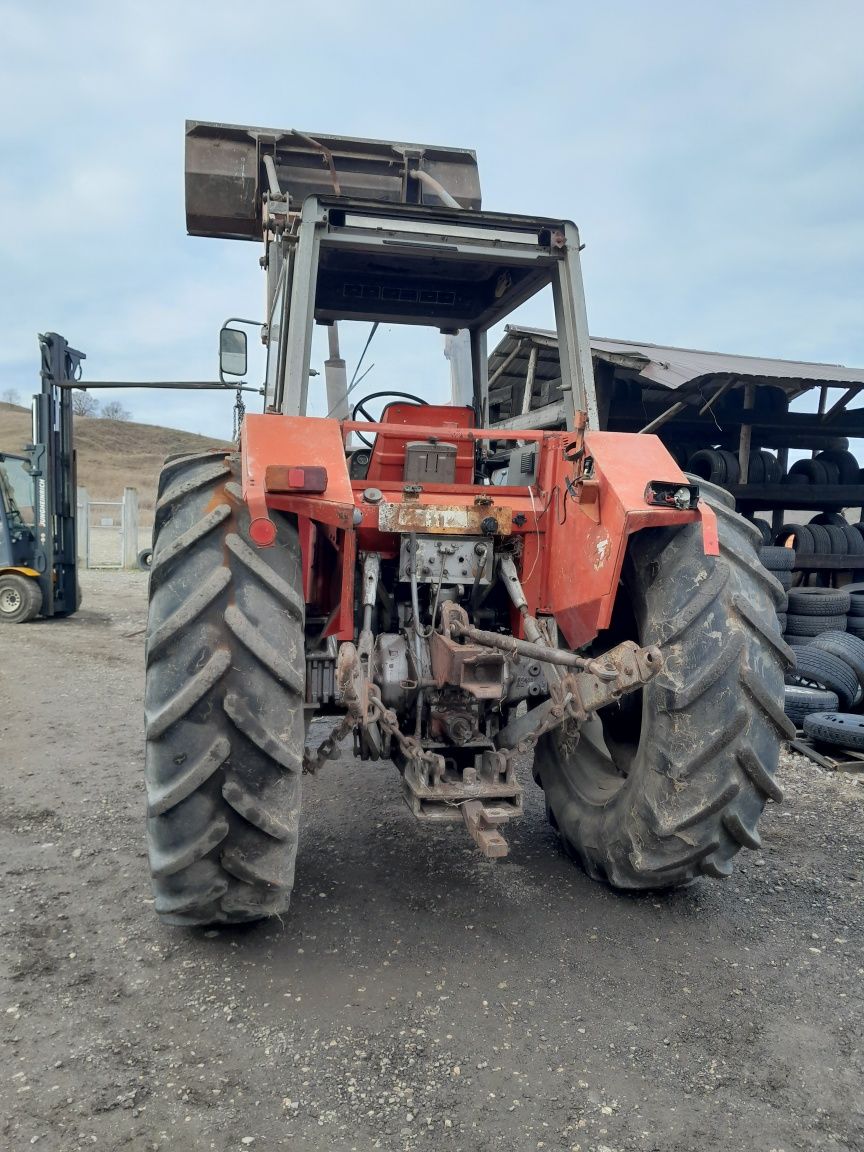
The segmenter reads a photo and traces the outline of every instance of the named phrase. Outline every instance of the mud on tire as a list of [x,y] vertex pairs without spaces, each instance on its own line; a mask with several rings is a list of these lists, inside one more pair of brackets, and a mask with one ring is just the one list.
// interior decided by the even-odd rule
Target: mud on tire
[[702,493],[717,513],[721,550],[718,559],[703,555],[701,525],[636,533],[631,539],[611,629],[598,639],[598,651],[629,637],[662,648],[665,669],[645,689],[600,714],[602,739],[560,728],[543,738],[536,749],[535,773],[545,791],[548,815],[567,849],[593,877],[623,889],[655,889],[685,884],[703,874],[723,878],[732,872],[732,859],[742,847],[759,849],[758,821],[767,799],[782,799],[775,776],[781,739],[794,733],[783,711],[784,675],[793,657],[781,637],[775,611],[784,594],[780,584],[759,563],[760,532],[713,495]]
[[248,514],[242,501],[236,465],[220,451],[171,461],[163,473],[156,510],[147,635],[145,709],[147,740],[145,772],[148,804],[148,846],[156,911],[165,922],[184,925],[248,921],[285,911],[293,884],[301,794],[305,665],[299,551],[296,526],[290,519],[276,516],[277,546],[259,551],[248,541]]

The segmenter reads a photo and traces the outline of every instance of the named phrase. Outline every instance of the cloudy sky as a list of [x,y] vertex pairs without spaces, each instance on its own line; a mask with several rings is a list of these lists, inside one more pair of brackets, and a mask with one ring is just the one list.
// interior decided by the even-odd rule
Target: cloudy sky
[[[0,0],[3,47],[0,80],[0,386],[29,394],[37,385],[36,332],[54,329],[87,353],[86,374],[94,379],[214,378],[218,327],[226,315],[262,315],[263,283],[255,244],[187,238],[182,190],[185,118],[467,146],[478,152],[485,208],[571,217],[580,227],[591,333],[726,351],[864,366],[864,4],[859,0],[631,0],[439,1],[432,5],[372,0],[315,5],[234,3]],[[141,392],[123,398],[137,419],[228,436],[231,402],[221,396]],[[407,387],[412,361],[387,364],[387,334],[376,340],[369,386]],[[437,340],[419,344],[417,363],[438,352]],[[538,305],[530,320],[551,323]]]

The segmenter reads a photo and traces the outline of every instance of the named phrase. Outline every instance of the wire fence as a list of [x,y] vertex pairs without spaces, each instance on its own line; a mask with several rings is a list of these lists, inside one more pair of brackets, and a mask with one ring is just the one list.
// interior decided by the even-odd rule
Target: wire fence
[[141,551],[150,546],[151,528],[139,526],[137,489],[126,487],[121,500],[90,500],[85,489],[78,489],[77,509],[78,560],[81,568],[104,569],[134,568]]

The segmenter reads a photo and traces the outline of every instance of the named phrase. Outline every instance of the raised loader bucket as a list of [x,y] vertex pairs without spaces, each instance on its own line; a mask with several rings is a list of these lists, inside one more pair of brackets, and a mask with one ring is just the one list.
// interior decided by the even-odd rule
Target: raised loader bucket
[[[310,135],[296,131],[186,121],[185,186],[187,231],[191,235],[256,240],[262,239],[261,196],[269,186],[263,157],[272,157],[280,189],[298,211],[305,197],[315,194],[369,200],[440,205],[442,201],[433,188],[435,181],[464,207],[479,210],[481,203],[477,158],[472,150],[325,135]],[[424,182],[408,175],[415,169],[432,178]]]

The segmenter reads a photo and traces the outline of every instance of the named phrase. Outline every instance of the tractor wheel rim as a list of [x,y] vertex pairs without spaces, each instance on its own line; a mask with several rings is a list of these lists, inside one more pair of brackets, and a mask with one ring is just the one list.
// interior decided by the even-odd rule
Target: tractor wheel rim
[[21,601],[21,597],[17,590],[8,588],[0,592],[0,611],[7,613],[13,613],[20,607]]

